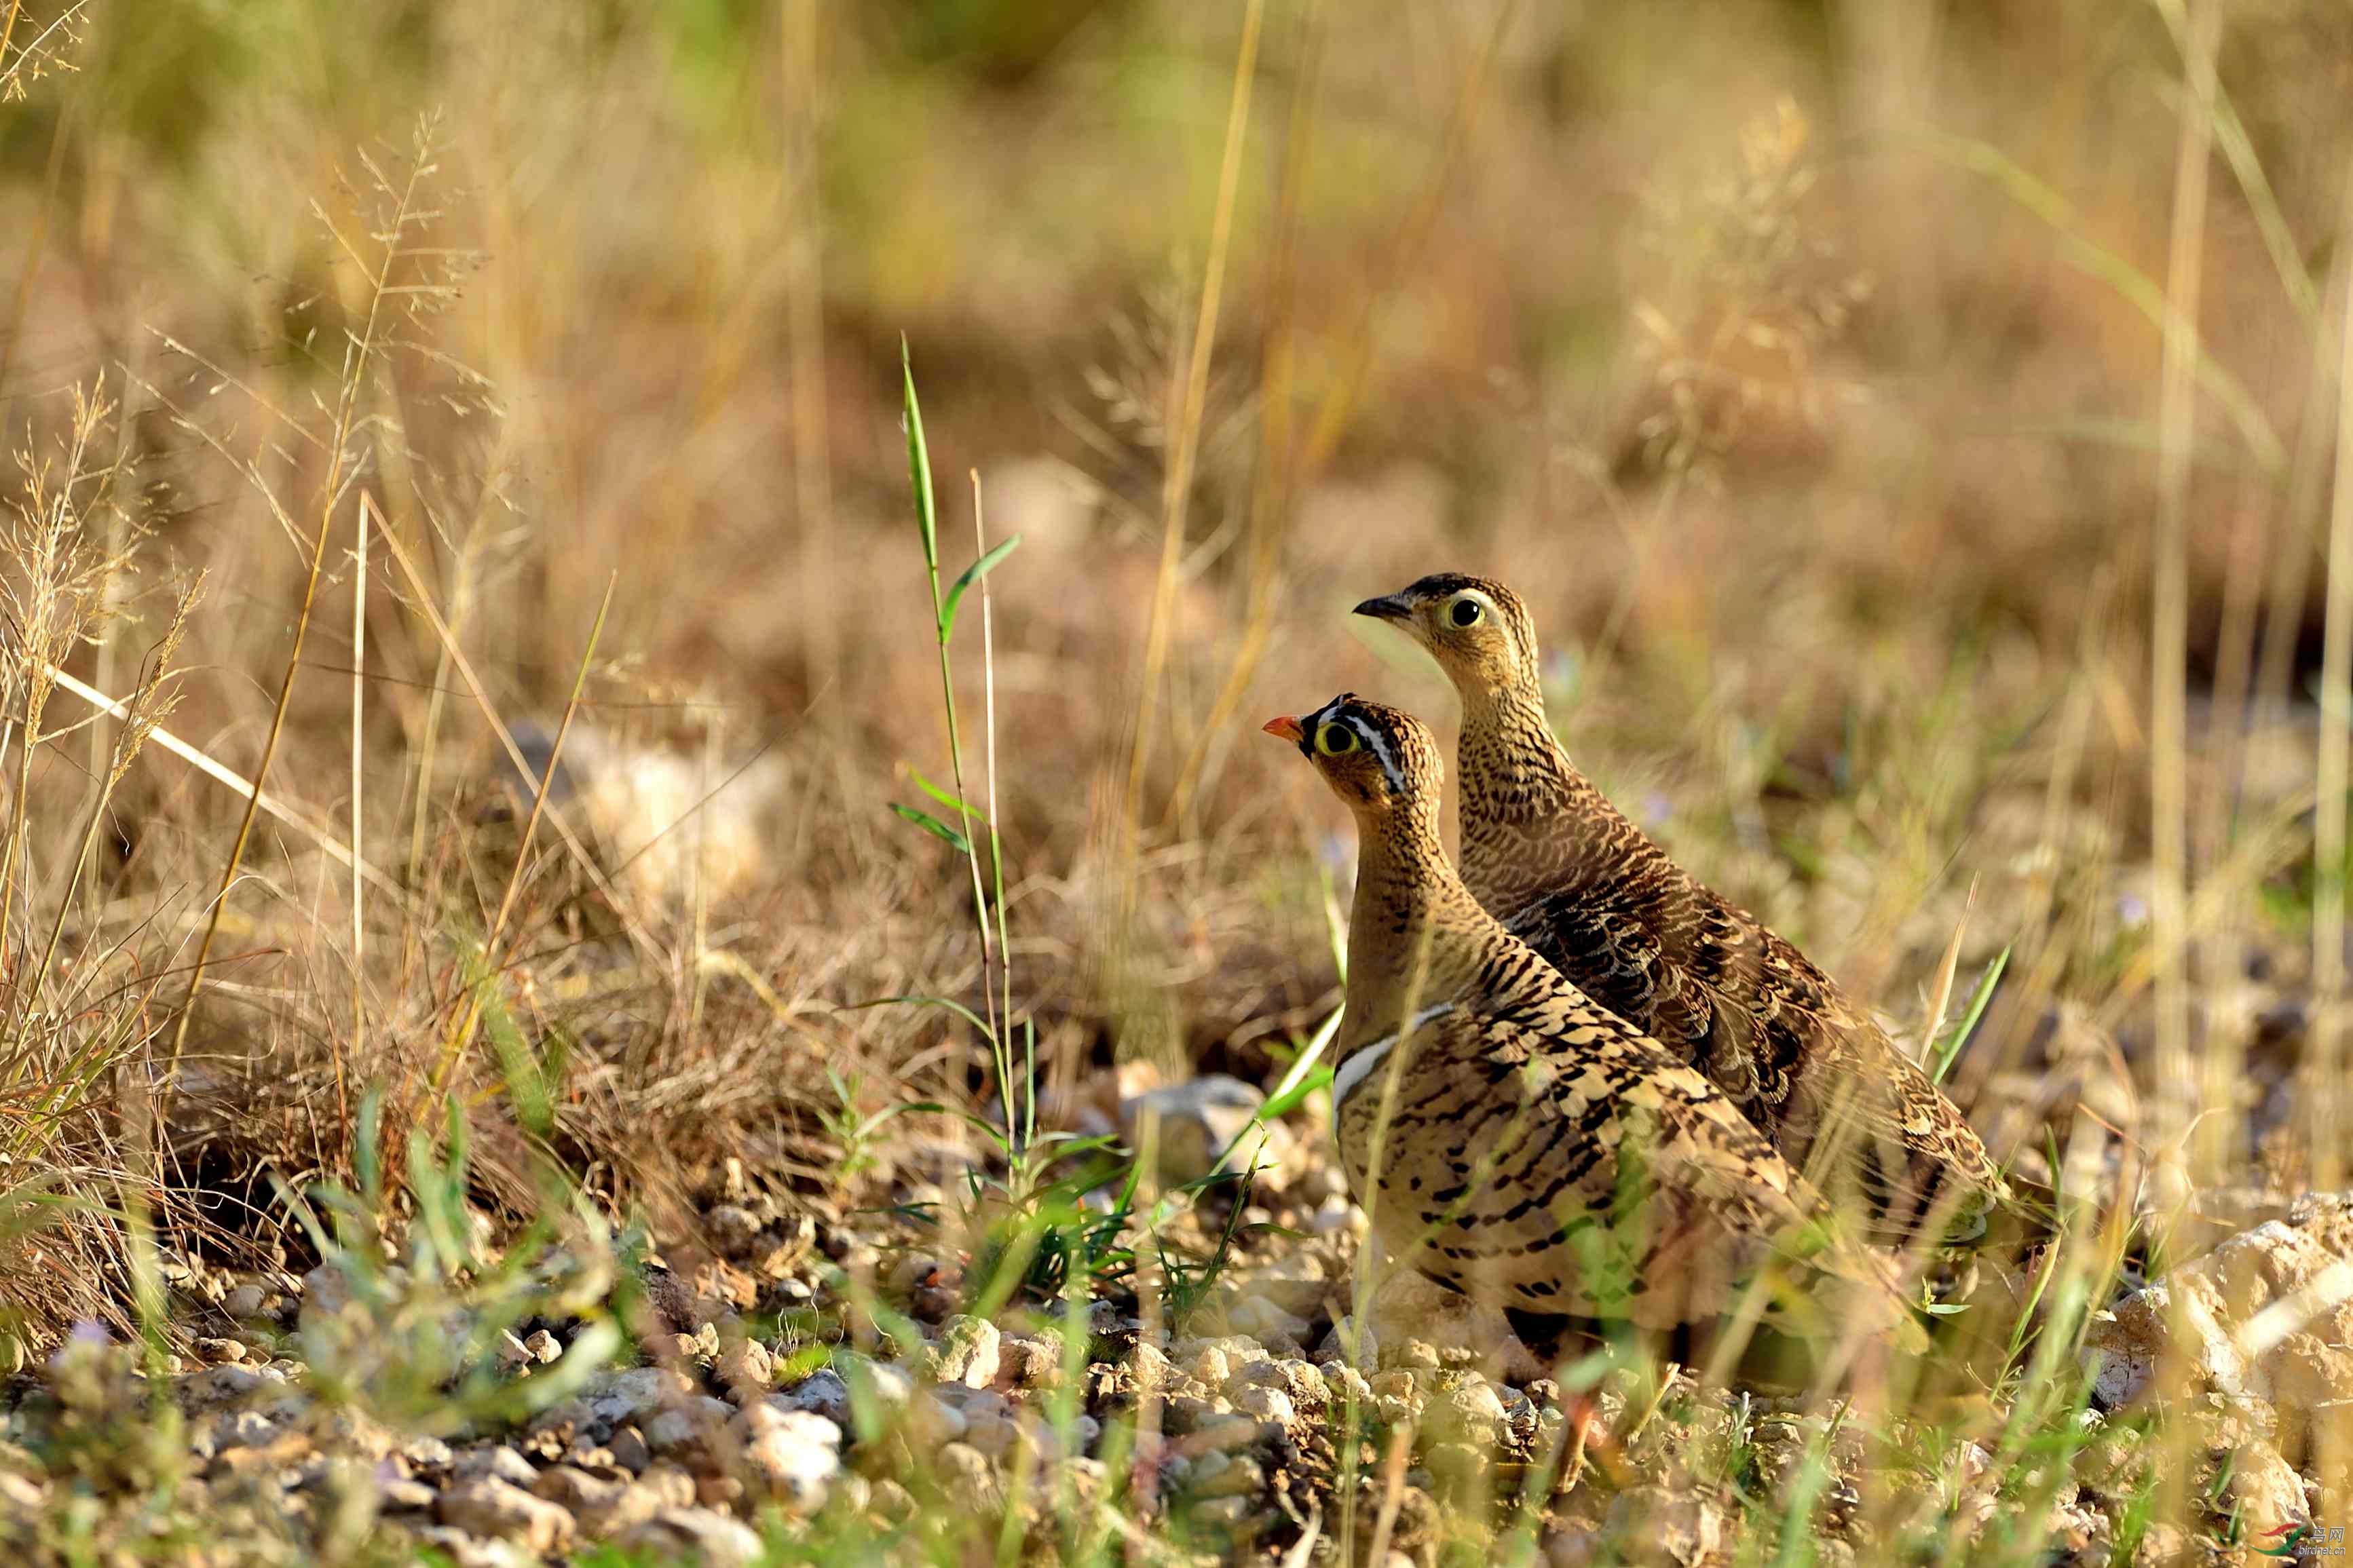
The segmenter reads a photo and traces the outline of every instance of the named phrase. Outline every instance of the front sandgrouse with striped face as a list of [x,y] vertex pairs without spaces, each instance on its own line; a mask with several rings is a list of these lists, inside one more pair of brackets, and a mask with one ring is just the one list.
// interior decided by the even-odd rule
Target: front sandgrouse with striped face
[[1827,1289],[1868,1322],[1897,1322],[1904,1309],[1883,1260],[1813,1223],[1811,1193],[1725,1097],[1699,1074],[1590,1000],[1479,907],[1446,859],[1438,831],[1442,762],[1427,729],[1400,711],[1345,695],[1303,719],[1278,718],[1264,728],[1296,744],[1356,817],[1361,852],[1349,927],[1347,984],[1333,1083],[1335,1128],[1344,1167],[1384,1247],[1400,1261],[1487,1304],[1670,1328],[1722,1312],[1741,1279],[1767,1268],[1816,1297]]
[[1877,1240],[1960,1239],[1985,1232],[1988,1211],[2009,1196],[2003,1178],[1960,1110],[1897,1048],[1882,1028],[1797,948],[1683,871],[1573,765],[1553,733],[1544,708],[1535,624],[1523,602],[1499,582],[1442,573],[1356,606],[1356,613],[1397,624],[1431,653],[1456,687],[1465,714],[1460,747],[1462,877],[1478,901],[1588,994],[1707,1075],[1790,1162],[1841,1196],[1859,1199]]

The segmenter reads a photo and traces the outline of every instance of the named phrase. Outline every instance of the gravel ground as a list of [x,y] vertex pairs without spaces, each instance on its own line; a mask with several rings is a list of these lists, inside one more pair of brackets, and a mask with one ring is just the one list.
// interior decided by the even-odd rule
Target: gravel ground
[[[539,1272],[541,1310],[494,1310],[394,1268],[246,1274],[167,1258],[163,1270],[186,1352],[148,1360],[90,1326],[11,1386],[0,1437],[0,1537],[60,1556],[202,1563],[398,1559],[429,1546],[459,1564],[574,1561],[602,1542],[650,1560],[742,1564],[833,1540],[918,1550],[952,1521],[1039,1561],[1078,1553],[1071,1521],[1119,1519],[1138,1561],[1337,1563],[1343,1539],[1358,1562],[1475,1562],[1512,1544],[1543,1563],[1733,1563],[1745,1531],[1796,1497],[1820,1563],[1911,1561],[1910,1532],[2039,1534],[2049,1564],[2254,1560],[2129,1516],[2156,1461],[2138,1421],[2182,1291],[2207,1325],[2185,1450],[2221,1539],[2329,1517],[2325,1432],[2341,1457],[2353,1393],[2353,1308],[2337,1301],[2250,1357],[2233,1329],[2353,1259],[2353,1202],[2314,1198],[2253,1226],[2094,1323],[2095,1404],[2078,1414],[2064,1478],[2021,1477],[2035,1458],[1894,1424],[1873,1443],[1792,1397],[1610,1372],[1578,1399],[1502,1325],[1456,1318],[1412,1293],[1359,1336],[1349,1316],[1360,1219],[1317,1151],[1286,1144],[1239,1215],[1208,1199],[1173,1223],[1173,1242],[1204,1255],[1230,1233],[1231,1258],[1180,1322],[1145,1321],[1131,1282],[1059,1316],[1035,1302],[966,1312],[967,1255],[902,1208],[818,1216],[723,1183],[702,1214],[712,1250],[693,1268],[645,1268],[634,1359],[606,1312],[613,1274]],[[401,1347],[439,1337],[461,1346],[428,1389],[400,1391]],[[1179,1096],[1156,1108],[1176,1121],[1194,1113]]]

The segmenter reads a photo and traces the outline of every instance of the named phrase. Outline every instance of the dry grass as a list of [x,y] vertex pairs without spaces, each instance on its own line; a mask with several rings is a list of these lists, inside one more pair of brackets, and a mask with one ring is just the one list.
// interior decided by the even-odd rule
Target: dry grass
[[[1537,605],[1558,661],[1555,711],[1581,762],[1690,862],[1924,1035],[2003,949],[2009,974],[1954,1075],[2006,1154],[2063,1163],[2112,1200],[2148,1164],[2157,1212],[2195,1217],[2203,1194],[2341,1181],[2345,750],[2353,582],[2344,430],[2346,220],[2345,18],[2298,0],[1997,9],[1389,5],[1369,19],[1309,0],[1208,10],[1140,0],[1019,7],[675,6],[5,5],[0,19],[0,413],[26,458],[8,493],[0,1247],[71,1290],[7,1300],[27,1352],[90,1313],[129,1321],[131,1231],[261,1259],[309,1256],[270,1181],[353,1180],[356,1107],[381,1089],[386,1148],[463,1106],[480,1205],[520,1224],[554,1171],[680,1247],[722,1162],[814,1196],[856,1152],[875,1192],[978,1145],[913,1116],[854,1152],[840,1131],[915,1098],[986,1110],[1008,1071],[952,1013],[856,1005],[915,993],[958,998],[1009,1048],[1034,1027],[1043,1105],[1094,1099],[1120,1062],[1273,1079],[1337,997],[1318,878],[1344,855],[1314,782],[1252,742],[1256,718],[1358,688],[1446,720],[1442,683],[1348,631],[1345,605],[1438,567],[1495,571]],[[950,667],[934,661],[898,419],[900,333],[912,344],[937,472],[936,572],[1018,532]],[[971,802],[1003,855],[951,851],[884,811],[923,802],[912,769]],[[2000,1456],[2026,1442],[2017,1405],[1979,1436]],[[988,749],[942,731],[938,680]]]

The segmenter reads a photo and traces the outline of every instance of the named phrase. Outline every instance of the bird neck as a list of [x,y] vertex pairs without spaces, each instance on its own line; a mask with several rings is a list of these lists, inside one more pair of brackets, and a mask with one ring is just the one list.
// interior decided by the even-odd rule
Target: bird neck
[[1599,792],[1573,764],[1553,732],[1541,697],[1531,683],[1481,684],[1462,692],[1464,710],[1461,786],[1464,819],[1494,822],[1531,818],[1556,819],[1563,809],[1585,805],[1588,795],[1599,799]]
[[1462,876],[1484,906],[1507,916],[1535,896],[1565,892],[1596,876],[1622,874],[1629,863],[1664,856],[1575,765],[1554,734],[1540,695],[1531,682],[1465,691],[1460,760]]
[[1450,998],[1477,966],[1477,940],[1482,928],[1492,923],[1448,861],[1439,835],[1435,803],[1426,803],[1397,816],[1366,816],[1359,820],[1360,853],[1349,928],[1347,984],[1340,1054],[1396,1029],[1407,1014]]

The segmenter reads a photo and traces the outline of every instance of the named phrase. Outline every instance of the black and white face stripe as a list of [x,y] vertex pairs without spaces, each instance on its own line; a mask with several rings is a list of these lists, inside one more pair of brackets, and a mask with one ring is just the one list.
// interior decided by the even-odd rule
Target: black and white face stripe
[[1303,721],[1302,752],[1313,760],[1316,755],[1316,735],[1326,723],[1338,723],[1347,729],[1380,765],[1391,795],[1403,795],[1408,788],[1404,772],[1385,731],[1352,709],[1355,693],[1343,693]]

